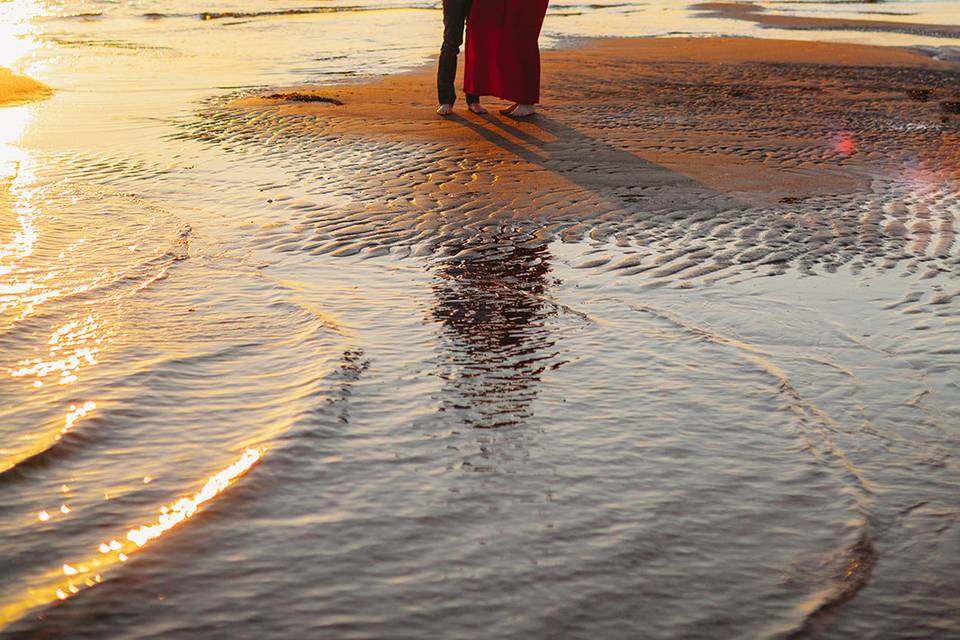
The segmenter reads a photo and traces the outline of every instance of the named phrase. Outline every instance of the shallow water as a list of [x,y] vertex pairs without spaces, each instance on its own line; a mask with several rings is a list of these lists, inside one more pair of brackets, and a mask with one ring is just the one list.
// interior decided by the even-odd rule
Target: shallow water
[[[531,220],[418,200],[387,202],[356,177],[418,185],[424,172],[453,170],[429,145],[351,144],[242,128],[207,106],[250,89],[395,72],[421,63],[436,49],[436,2],[296,2],[230,2],[0,3],[6,64],[58,89],[45,103],[0,110],[0,622],[10,637],[785,637],[949,637],[960,632],[958,447],[957,252],[952,226],[960,213],[954,176],[928,173],[935,159],[875,178],[873,192],[801,203],[812,228],[834,220],[837,242],[800,234],[805,249],[771,265],[715,259],[725,246],[743,259],[746,239],[762,235],[783,213],[704,191],[642,221],[618,218],[580,226],[565,218],[549,238]],[[548,44],[570,36],[723,33],[782,36],[783,32],[693,15],[670,4],[555,3],[547,25]],[[911,35],[787,32],[787,36],[945,46],[958,42]],[[868,9],[913,12],[915,22],[943,20],[948,2],[870,4]],[[863,240],[880,221],[907,228],[909,242]],[[857,13],[849,4],[803,6],[814,14]],[[879,203],[889,207],[878,221],[868,215]]]

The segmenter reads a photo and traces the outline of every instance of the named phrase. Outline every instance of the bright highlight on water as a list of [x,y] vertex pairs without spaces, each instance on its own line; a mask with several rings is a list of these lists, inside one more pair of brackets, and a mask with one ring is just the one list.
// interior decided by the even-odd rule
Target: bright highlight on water
[[[132,555],[148,544],[195,515],[202,506],[222,493],[260,461],[265,453],[263,449],[247,448],[235,462],[210,477],[201,489],[191,496],[182,498],[168,506],[161,507],[158,519],[154,522],[130,529],[126,534],[124,543],[113,538],[98,545],[98,554],[78,563],[62,565],[62,573],[66,580],[45,588],[39,587],[31,588],[27,600],[5,606],[0,611],[0,622],[8,624],[21,616],[25,611],[53,600],[64,600],[79,593],[83,588],[95,586],[103,582],[103,573],[116,563],[126,562]],[[49,512],[42,510],[38,519],[43,522],[50,520]],[[64,505],[60,508],[65,516],[72,511]]]
[[[533,117],[487,95],[488,115],[469,112],[460,69],[450,116],[439,116],[436,75],[444,3],[403,0],[215,0],[203,5],[175,0],[0,0],[0,638],[297,638],[946,638],[958,636],[960,380],[960,242],[960,16],[950,1],[695,3],[551,0],[542,29],[542,87]],[[500,81],[475,73],[473,88],[487,92]]]

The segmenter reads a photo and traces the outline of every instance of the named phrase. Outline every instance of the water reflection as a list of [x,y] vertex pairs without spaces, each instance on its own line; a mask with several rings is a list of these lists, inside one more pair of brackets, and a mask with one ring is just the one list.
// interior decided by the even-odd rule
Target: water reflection
[[[0,108],[0,277],[8,276],[16,270],[21,261],[32,254],[37,240],[37,233],[35,224],[36,212],[25,201],[20,184],[30,178],[26,175],[29,158],[17,145],[29,120],[28,106]],[[4,281],[0,281],[0,297],[9,285]]]
[[22,137],[30,118],[29,106],[11,106],[9,107],[0,107],[0,189],[13,181],[17,176],[23,162],[27,157],[17,145]]
[[36,46],[36,41],[30,33],[30,21],[40,15],[42,11],[38,3],[34,0],[7,0],[0,3],[0,66],[9,67],[15,67],[17,62]]
[[497,233],[450,248],[453,255],[442,263],[436,271],[434,319],[442,323],[445,350],[441,358],[439,375],[445,382],[441,409],[454,424],[486,429],[520,425],[532,416],[531,406],[537,395],[542,375],[556,355],[554,337],[547,323],[554,309],[544,296],[549,288],[550,256],[545,243],[525,240],[521,229],[500,229]]
[[101,346],[114,332],[97,315],[90,313],[83,317],[75,317],[53,330],[48,342],[49,351],[47,356],[21,361],[16,368],[12,368],[9,372],[12,378],[34,378],[33,386],[42,387],[47,377],[55,374],[59,376],[57,382],[62,385],[75,382],[80,370],[98,363],[101,351]]
[[[201,489],[192,495],[183,497],[172,504],[161,508],[156,520],[130,529],[122,539],[112,539],[102,542],[94,553],[79,562],[65,563],[55,571],[49,571],[34,582],[38,585],[26,591],[20,599],[0,607],[0,630],[21,617],[30,610],[57,600],[65,600],[87,588],[103,582],[105,572],[116,565],[127,562],[133,554],[192,517],[206,505],[221,495],[261,461],[266,452],[264,448],[247,448],[237,460],[208,478]],[[45,510],[40,512],[38,519],[42,524],[50,520],[50,514]],[[64,505],[60,508],[70,512],[69,508]]]

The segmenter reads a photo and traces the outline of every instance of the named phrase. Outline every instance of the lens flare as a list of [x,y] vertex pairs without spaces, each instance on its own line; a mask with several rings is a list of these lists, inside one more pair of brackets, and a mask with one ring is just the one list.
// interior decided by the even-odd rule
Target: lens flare
[[857,142],[853,134],[847,131],[840,131],[835,134],[832,142],[833,150],[839,155],[844,158],[852,156],[857,150]]

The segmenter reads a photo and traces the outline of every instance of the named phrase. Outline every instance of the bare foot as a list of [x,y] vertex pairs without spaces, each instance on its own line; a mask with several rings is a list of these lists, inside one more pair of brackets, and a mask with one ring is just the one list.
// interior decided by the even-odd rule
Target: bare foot
[[504,115],[509,115],[511,114],[520,106],[519,103],[515,103],[509,107],[500,110],[500,113]]
[[441,104],[437,110],[437,114],[444,116],[448,116],[453,114],[453,106],[450,104]]
[[526,118],[536,114],[536,109],[534,105],[520,104],[522,105],[517,105],[507,114],[514,118]]
[[470,111],[475,114],[481,115],[488,114],[488,110],[484,107],[478,102],[474,103],[467,105]]

